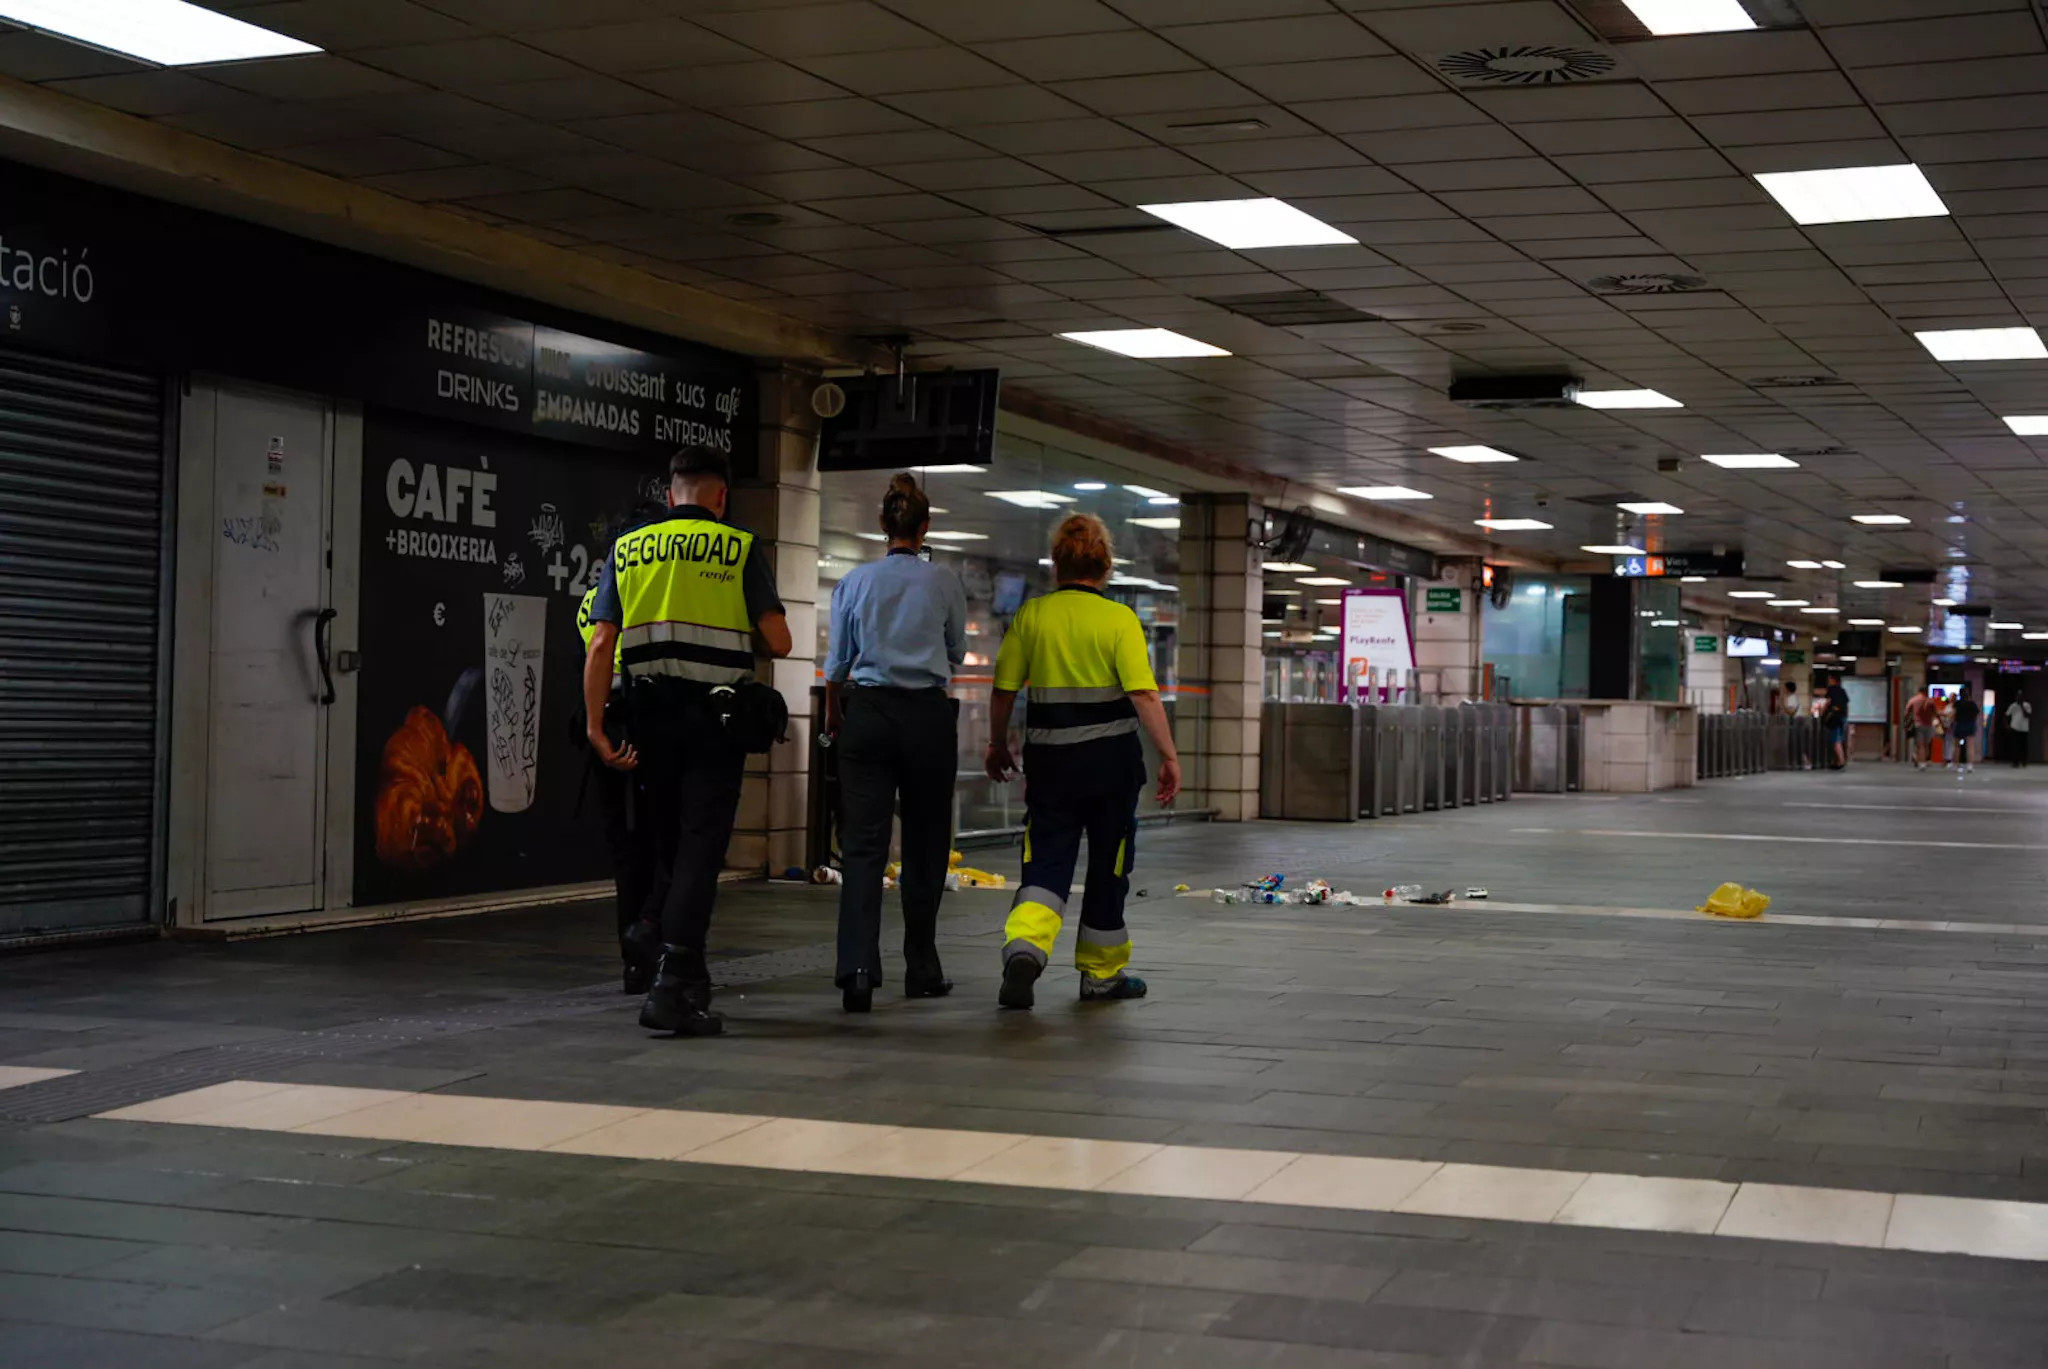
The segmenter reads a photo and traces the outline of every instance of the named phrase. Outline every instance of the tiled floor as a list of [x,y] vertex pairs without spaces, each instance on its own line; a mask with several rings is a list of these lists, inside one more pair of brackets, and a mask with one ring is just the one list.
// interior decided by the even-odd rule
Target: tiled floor
[[[1653,801],[1549,799],[1343,828],[1269,824],[1143,833],[1131,923],[1150,1000],[1083,1007],[1056,966],[1030,1016],[992,1009],[1001,894],[950,897],[942,940],[958,993],[846,1019],[820,976],[755,983],[724,995],[732,1029],[717,1042],[650,1041],[623,1000],[563,996],[608,974],[599,906],[225,946],[137,945],[0,960],[0,1118],[58,1086],[23,1070],[148,1079],[207,1062],[222,1085],[168,1084],[122,1116],[0,1124],[0,1364],[291,1369],[676,1362],[697,1366],[930,1365],[1428,1369],[1456,1365],[1992,1369],[2048,1363],[2048,912],[2048,776],[1925,777],[1872,768],[1721,783]],[[1444,909],[1224,906],[1171,894],[1277,870],[1353,888],[1490,886],[1497,902]],[[831,934],[831,891],[732,890],[714,936],[728,955],[815,945]],[[1731,877],[1775,896],[1763,923],[1726,924],[1683,912]],[[1859,844],[1890,835],[1973,848]]]

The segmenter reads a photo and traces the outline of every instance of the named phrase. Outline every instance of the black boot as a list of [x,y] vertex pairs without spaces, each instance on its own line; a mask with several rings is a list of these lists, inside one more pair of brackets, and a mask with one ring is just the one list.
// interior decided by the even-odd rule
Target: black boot
[[627,927],[620,937],[623,962],[623,992],[630,995],[647,993],[654,983],[661,947],[658,925],[647,919],[639,919]]
[[710,1010],[711,990],[708,972],[702,952],[664,944],[653,985],[643,1003],[639,1019],[642,1028],[680,1036],[699,1037],[717,1035],[722,1031],[722,1018]]
[[842,979],[838,984],[842,991],[844,1012],[862,1014],[871,1012],[875,977],[866,971],[859,971]]
[[906,998],[933,998],[947,996],[953,989],[953,982],[944,976],[938,953],[934,947],[923,947],[913,951],[906,950],[906,971],[904,979],[904,993]]

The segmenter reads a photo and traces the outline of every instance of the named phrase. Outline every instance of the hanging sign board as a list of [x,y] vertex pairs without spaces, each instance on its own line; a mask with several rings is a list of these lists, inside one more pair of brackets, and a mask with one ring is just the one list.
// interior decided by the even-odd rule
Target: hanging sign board
[[1428,587],[1425,591],[1425,611],[1429,613],[1460,613],[1464,612],[1463,591],[1456,587]]
[[1392,589],[1348,589],[1343,596],[1343,677],[1340,683],[1340,702],[1366,701],[1366,687],[1375,671],[1383,678],[1389,670],[1410,671],[1415,665],[1407,600],[1404,592]]

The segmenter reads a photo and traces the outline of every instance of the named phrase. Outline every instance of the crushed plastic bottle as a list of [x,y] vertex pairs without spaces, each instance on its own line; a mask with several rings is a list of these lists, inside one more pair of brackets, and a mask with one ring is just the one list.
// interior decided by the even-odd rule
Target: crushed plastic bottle
[[1424,892],[1421,886],[1413,884],[1404,884],[1387,889],[1384,894],[1385,903],[1408,902],[1420,898]]

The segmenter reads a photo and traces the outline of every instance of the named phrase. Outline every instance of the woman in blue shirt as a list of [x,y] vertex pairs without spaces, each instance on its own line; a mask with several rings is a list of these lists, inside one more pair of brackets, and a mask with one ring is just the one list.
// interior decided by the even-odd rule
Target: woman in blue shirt
[[869,1012],[874,988],[882,981],[879,926],[893,812],[900,801],[902,826],[900,886],[904,919],[905,995],[936,998],[950,992],[935,945],[936,923],[948,865],[957,756],[957,711],[947,692],[953,669],[965,660],[965,597],[957,576],[919,557],[930,522],[930,501],[909,473],[894,476],[881,505],[880,527],[890,541],[885,558],[852,570],[834,589],[826,663],[827,733],[837,741],[842,804],[841,849],[843,871],[836,978],[848,1012]]

